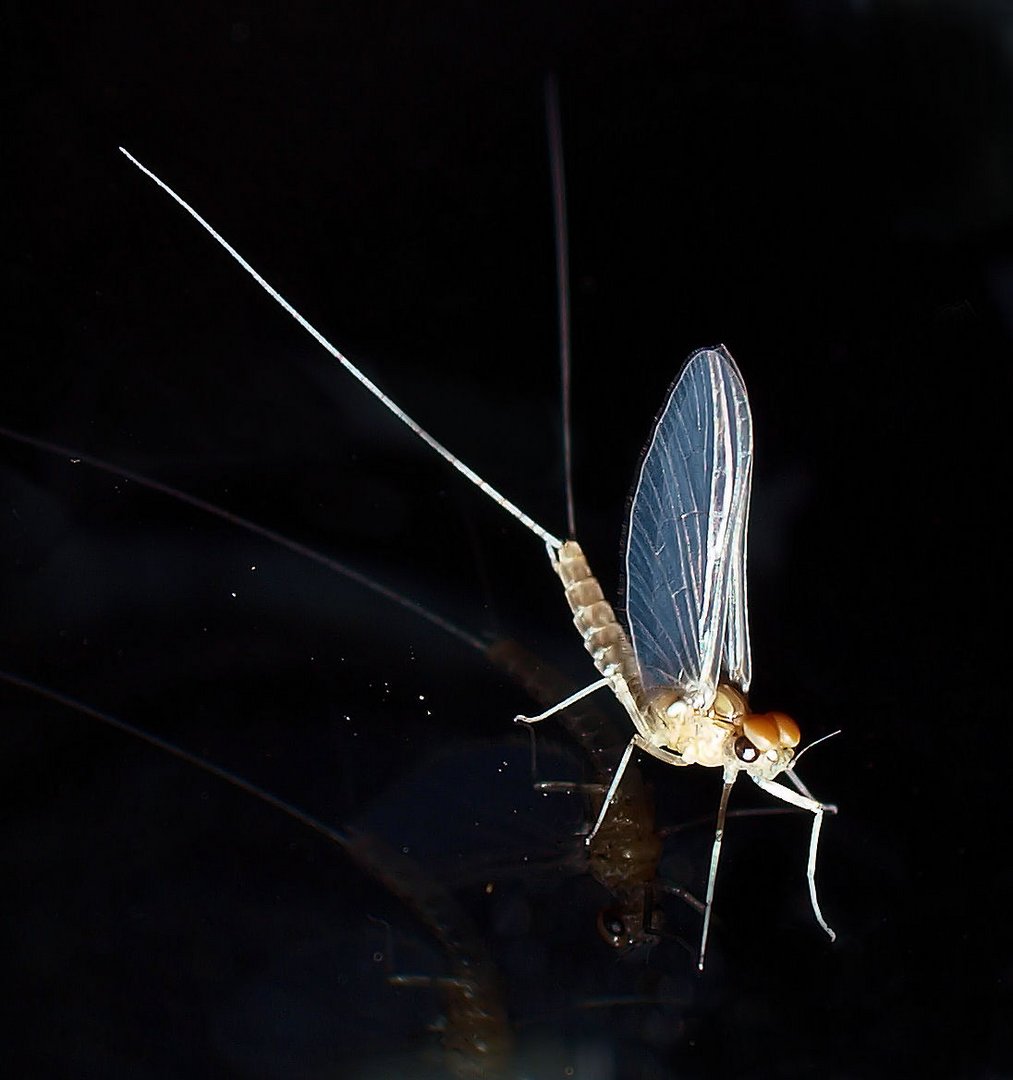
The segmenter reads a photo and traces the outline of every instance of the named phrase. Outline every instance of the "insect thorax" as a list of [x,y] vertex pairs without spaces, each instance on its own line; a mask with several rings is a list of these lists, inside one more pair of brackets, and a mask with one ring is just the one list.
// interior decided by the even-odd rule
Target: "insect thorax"
[[781,772],[788,764],[800,739],[799,728],[787,714],[776,712],[757,714],[750,711],[745,693],[730,684],[723,683],[718,686],[712,703],[706,708],[695,708],[680,688],[658,688],[645,692],[645,718],[651,729],[651,741],[675,751],[685,763],[745,771],[753,775],[769,779]]
[[729,763],[735,740],[741,733],[741,722],[747,708],[744,696],[732,687],[721,684],[712,704],[706,708],[695,708],[683,689],[674,687],[651,689],[644,694],[644,718],[653,744],[666,747],[678,754],[685,764],[697,764],[709,767],[722,767]]

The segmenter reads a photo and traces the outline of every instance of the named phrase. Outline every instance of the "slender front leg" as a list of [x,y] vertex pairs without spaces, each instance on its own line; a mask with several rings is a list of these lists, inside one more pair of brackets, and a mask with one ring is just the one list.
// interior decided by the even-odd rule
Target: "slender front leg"
[[836,934],[829,926],[823,916],[818,902],[815,881],[815,871],[819,837],[824,813],[828,808],[813,798],[804,796],[780,784],[753,776],[752,778],[759,787],[776,798],[813,813],[813,824],[811,832],[807,870],[807,877],[813,911],[818,922],[833,942],[836,938]]
[[702,972],[704,968],[705,958],[717,872],[723,838],[727,808],[730,795],[737,773],[732,772],[730,780],[726,773],[720,801],[712,849],[704,907],[704,915],[697,969]]
[[[818,802],[793,768],[787,768],[783,773],[800,794],[814,802]],[[834,804],[821,804],[824,813],[837,814],[837,806]]]

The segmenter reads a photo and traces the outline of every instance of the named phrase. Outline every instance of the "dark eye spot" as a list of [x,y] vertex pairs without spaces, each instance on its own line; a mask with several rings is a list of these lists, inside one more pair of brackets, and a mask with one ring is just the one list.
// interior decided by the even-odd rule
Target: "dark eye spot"
[[625,924],[621,914],[617,909],[606,908],[600,911],[597,919],[599,934],[608,945],[615,947],[620,947],[628,944],[628,939]]
[[748,764],[757,760],[759,756],[759,751],[745,736],[741,736],[735,740],[734,751],[737,758],[743,762]]

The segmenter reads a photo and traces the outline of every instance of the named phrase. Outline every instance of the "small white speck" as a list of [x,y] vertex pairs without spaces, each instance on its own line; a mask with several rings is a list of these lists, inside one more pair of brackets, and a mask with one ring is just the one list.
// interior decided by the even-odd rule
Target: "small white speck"
[[257,568],[256,565],[251,565],[250,568],[251,571],[256,571]]
[[401,850],[403,855],[408,855],[410,852],[410,847],[408,846],[403,846]]
[[236,598],[237,596],[236,592],[231,592],[231,594],[232,598]]
[[78,464],[81,462],[81,458],[71,458],[70,461],[73,464]]
[[424,701],[425,699],[425,695],[421,694],[417,696],[419,701]]

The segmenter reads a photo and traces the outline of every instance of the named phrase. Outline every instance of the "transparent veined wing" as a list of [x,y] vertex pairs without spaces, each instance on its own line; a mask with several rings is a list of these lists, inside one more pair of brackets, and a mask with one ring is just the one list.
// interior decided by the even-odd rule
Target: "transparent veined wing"
[[632,643],[645,685],[685,687],[697,708],[711,705],[721,674],[746,691],[751,673],[745,574],[747,525],[752,462],[751,416],[745,387],[735,362],[723,347],[698,351],[688,359],[657,421],[635,485],[627,534],[626,567],[626,607]]

